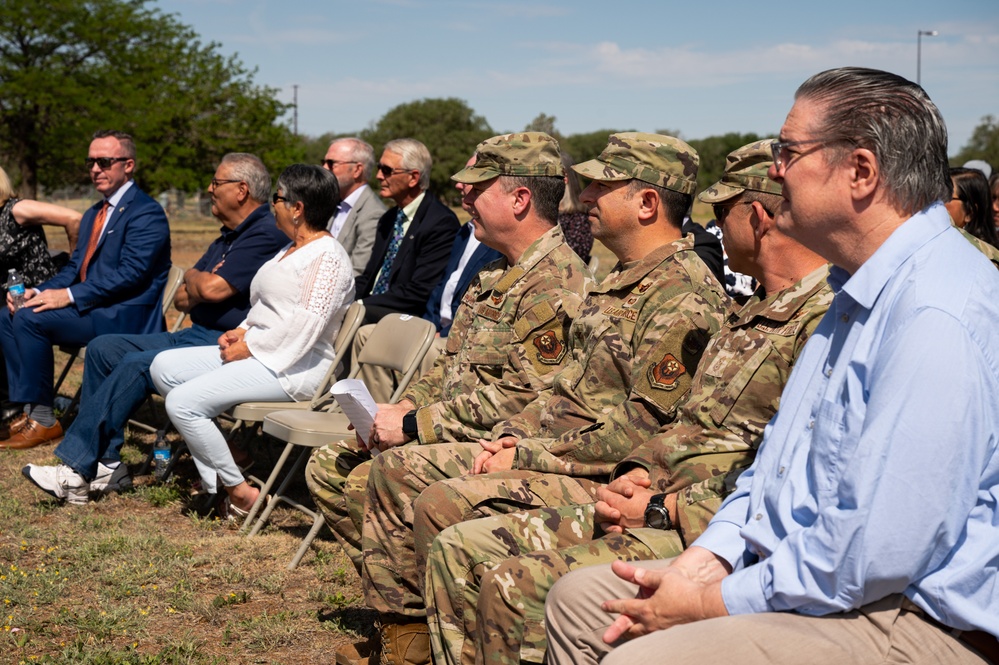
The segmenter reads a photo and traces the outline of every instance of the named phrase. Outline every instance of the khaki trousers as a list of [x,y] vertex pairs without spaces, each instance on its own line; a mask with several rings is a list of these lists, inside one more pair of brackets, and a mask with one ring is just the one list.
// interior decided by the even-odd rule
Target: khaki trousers
[[[560,579],[549,594],[546,610],[548,633],[547,663],[580,665],[600,662],[604,665],[667,664],[711,665],[736,662],[742,665],[852,665],[857,664],[988,665],[978,653],[930,621],[899,593],[850,612],[814,618],[792,613],[770,613],[729,616],[679,626],[611,646],[602,642],[601,635],[615,618],[599,609],[603,599],[634,597],[637,587],[618,578],[607,564],[577,570]],[[657,569],[669,565],[669,561],[636,562],[635,565]]]

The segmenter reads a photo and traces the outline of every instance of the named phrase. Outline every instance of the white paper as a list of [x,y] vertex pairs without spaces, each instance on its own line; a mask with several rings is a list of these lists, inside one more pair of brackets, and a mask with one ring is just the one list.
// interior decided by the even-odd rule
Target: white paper
[[346,379],[336,382],[330,389],[330,393],[335,399],[364,443],[368,447],[368,440],[373,423],[374,417],[378,410],[377,406],[369,391],[362,381],[357,379]]

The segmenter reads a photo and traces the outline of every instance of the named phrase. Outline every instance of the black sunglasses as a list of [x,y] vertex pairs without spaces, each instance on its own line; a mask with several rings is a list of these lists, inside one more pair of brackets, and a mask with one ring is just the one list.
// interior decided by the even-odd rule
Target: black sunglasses
[[407,173],[412,171],[415,169],[401,169],[393,168],[387,165],[379,163],[377,166],[377,170],[385,177],[387,178],[392,175],[398,173]]
[[358,164],[359,162],[351,160],[341,160],[325,159],[320,163],[323,165],[329,170],[332,171],[336,164]]
[[286,197],[280,196],[276,191],[272,196],[272,205],[276,205],[280,202],[285,202],[289,200]]
[[86,168],[89,170],[96,164],[101,170],[105,170],[111,167],[114,163],[127,161],[131,158],[125,157],[101,157],[95,158],[89,157],[85,159]]

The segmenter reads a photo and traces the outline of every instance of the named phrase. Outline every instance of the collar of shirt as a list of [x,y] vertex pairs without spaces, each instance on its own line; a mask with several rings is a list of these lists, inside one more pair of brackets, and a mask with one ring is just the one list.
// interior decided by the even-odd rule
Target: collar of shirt
[[406,217],[406,221],[404,224],[404,228],[408,229],[409,224],[412,222],[419,207],[427,193],[422,191],[417,197],[403,208],[403,211]]
[[109,205],[108,214],[108,219],[110,219],[111,214],[117,206],[125,194],[134,184],[134,180],[129,180],[121,186],[113,195],[106,199]]
[[339,211],[343,213],[348,213],[352,208],[356,206],[357,202],[368,185],[364,184],[356,189],[343,199],[339,207]]

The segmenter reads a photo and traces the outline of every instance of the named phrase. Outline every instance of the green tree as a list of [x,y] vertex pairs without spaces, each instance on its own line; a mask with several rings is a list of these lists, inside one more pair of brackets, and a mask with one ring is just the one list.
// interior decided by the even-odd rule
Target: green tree
[[972,159],[984,160],[994,168],[999,168],[999,119],[992,115],[987,115],[982,118],[980,123],[974,130],[968,142],[951,161],[952,166],[959,166]]
[[550,116],[544,113],[541,113],[526,125],[524,131],[535,132],[544,132],[556,139],[561,143],[564,137],[559,133],[555,126],[556,116]]
[[457,204],[460,198],[450,180],[450,176],[462,168],[478,143],[494,134],[484,117],[477,115],[464,100],[453,98],[431,98],[401,104],[388,111],[375,125],[361,132],[360,136],[374,147],[377,157],[389,140],[407,137],[418,140],[426,145],[433,159],[431,175],[431,188],[435,194],[450,204]]
[[138,147],[137,181],[150,191],[171,187],[188,190],[204,187],[222,153],[239,150],[256,152],[276,169],[304,154],[303,145],[278,121],[285,110],[272,89],[255,85],[252,76],[236,57],[222,57],[215,43],[203,44],[192,29],[140,0],[0,0],[0,117],[5,131],[0,134],[0,152],[13,168],[22,196],[35,197],[40,182],[50,188],[87,181],[82,161],[93,130],[112,127],[134,134]]
[[561,149],[570,155],[575,163],[586,161],[597,157],[607,145],[609,136],[614,133],[631,130],[604,129],[591,132],[571,135],[560,140]]

